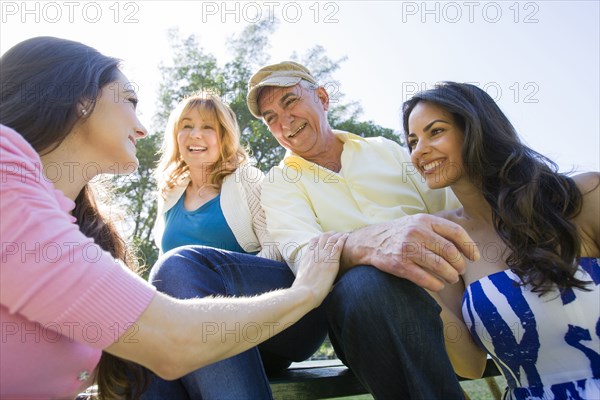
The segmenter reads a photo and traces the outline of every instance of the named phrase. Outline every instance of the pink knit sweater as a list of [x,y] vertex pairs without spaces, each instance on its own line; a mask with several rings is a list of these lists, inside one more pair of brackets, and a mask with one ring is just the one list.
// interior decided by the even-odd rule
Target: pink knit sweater
[[40,158],[33,148],[15,131],[0,125],[0,323],[1,327],[0,348],[0,398],[36,399],[51,398],[73,398],[81,389],[91,385],[90,375],[98,362],[102,349],[119,340],[135,340],[135,333],[129,337],[122,335],[128,326],[136,321],[154,296],[155,289],[94,244],[93,240],[81,234],[70,212],[75,205],[43,177]]

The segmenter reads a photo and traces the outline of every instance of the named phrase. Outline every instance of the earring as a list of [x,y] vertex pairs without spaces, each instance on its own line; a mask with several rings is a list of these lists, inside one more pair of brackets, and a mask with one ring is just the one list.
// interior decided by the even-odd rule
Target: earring
[[88,112],[86,109],[82,109],[80,112],[81,116],[86,116]]

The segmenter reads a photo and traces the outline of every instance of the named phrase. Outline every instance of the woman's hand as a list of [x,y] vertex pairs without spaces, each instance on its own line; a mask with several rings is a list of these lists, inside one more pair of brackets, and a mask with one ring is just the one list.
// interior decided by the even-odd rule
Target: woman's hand
[[349,233],[344,233],[326,232],[317,237],[311,239],[304,254],[299,264],[295,280],[292,287],[298,287],[302,286],[308,288],[313,292],[316,302],[315,307],[319,306],[331,289],[331,287],[338,273],[339,269],[340,256]]
[[[348,234],[328,232],[311,239],[299,264],[296,278],[291,288],[277,290],[250,297],[208,297],[182,300],[173,298],[158,292],[148,307],[122,337],[127,338],[135,334],[135,340],[118,340],[105,349],[110,353],[143,365],[167,380],[176,379],[206,365],[241,353],[276,335],[299,320],[307,313],[320,305],[329,292],[338,273],[340,256]],[[244,334],[229,334],[247,326],[256,327],[256,335],[249,339],[240,339]]]

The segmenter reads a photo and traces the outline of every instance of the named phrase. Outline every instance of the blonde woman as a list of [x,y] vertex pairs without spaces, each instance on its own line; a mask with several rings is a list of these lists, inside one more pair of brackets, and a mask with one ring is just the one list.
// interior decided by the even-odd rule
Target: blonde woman
[[163,253],[182,245],[204,245],[231,251],[255,254],[264,258],[281,259],[275,245],[269,243],[264,213],[260,205],[260,185],[264,176],[262,172],[249,164],[248,155],[241,145],[238,125],[233,111],[214,94],[201,93],[185,99],[178,104],[169,117],[156,176],[159,188],[158,213],[154,233],[156,244]]
[[[260,206],[260,186],[263,176],[261,171],[249,165],[248,156],[240,144],[238,127],[234,113],[215,95],[204,93],[184,99],[172,112],[167,125],[161,157],[156,174],[159,187],[159,212],[155,228],[155,241],[170,263],[156,263],[150,274],[150,280],[158,290],[176,298],[185,299],[212,296],[250,296],[290,286],[294,280],[294,275],[285,263],[277,260],[281,257],[267,235],[264,214]],[[301,361],[312,355],[322,342],[326,334],[327,326],[324,312],[321,306],[274,338],[239,355],[197,370],[175,381],[167,381],[154,377],[143,399],[206,399],[270,398],[271,394],[266,371],[286,369],[292,361]],[[198,332],[199,336],[206,335],[221,323],[216,320],[213,324]],[[252,325],[243,325],[239,339],[252,334]],[[195,264],[175,262],[178,258],[195,260]]]

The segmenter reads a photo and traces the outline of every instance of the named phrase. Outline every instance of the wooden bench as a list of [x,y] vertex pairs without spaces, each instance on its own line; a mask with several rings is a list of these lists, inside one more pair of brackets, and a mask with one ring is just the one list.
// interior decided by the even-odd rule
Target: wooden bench
[[[367,394],[368,392],[357,379],[351,371],[338,360],[324,360],[320,361],[308,361],[292,364],[289,369],[270,376],[270,383],[275,400],[293,400],[300,399],[307,400]],[[489,357],[483,376],[495,399],[500,399],[501,392],[493,377],[501,375],[495,364]],[[466,379],[458,377],[461,381]]]
[[[299,363],[293,363],[287,370],[270,376],[270,382],[274,398],[278,400],[308,400],[368,394],[368,392],[349,369],[342,364],[340,360],[333,360],[307,361]],[[501,392],[493,377],[501,375],[496,366],[489,358],[483,375],[495,399],[500,400]],[[89,389],[87,393],[83,393],[75,400],[90,400],[96,393],[96,387]],[[459,376],[459,380],[465,380]]]

